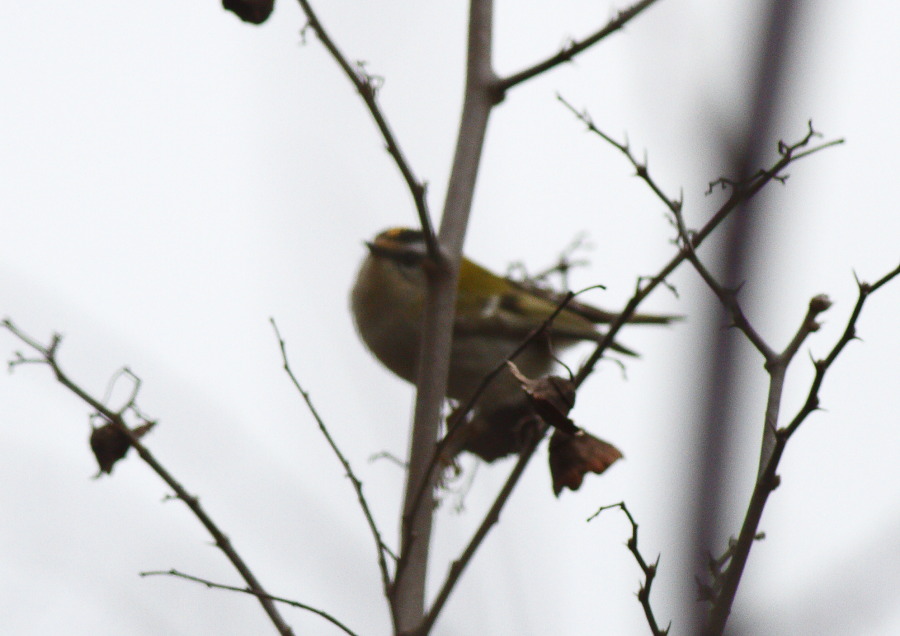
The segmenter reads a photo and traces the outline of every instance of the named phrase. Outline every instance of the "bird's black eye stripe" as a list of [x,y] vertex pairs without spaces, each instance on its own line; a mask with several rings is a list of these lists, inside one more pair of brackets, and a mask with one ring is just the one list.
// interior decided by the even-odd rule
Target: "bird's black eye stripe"
[[395,262],[400,265],[408,266],[419,265],[425,258],[424,254],[413,249],[405,249],[401,247],[383,245],[377,242],[373,243],[366,243],[371,253],[376,256],[386,258]]
[[386,255],[399,264],[407,266],[412,266],[421,264],[424,259],[425,255],[421,253],[414,251],[396,250],[398,251],[391,251]]

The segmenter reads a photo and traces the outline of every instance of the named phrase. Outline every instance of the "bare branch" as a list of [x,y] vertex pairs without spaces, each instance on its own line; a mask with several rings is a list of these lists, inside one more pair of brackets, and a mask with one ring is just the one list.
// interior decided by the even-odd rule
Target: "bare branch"
[[366,105],[378,128],[386,144],[387,151],[392,156],[402,175],[412,196],[424,234],[429,254],[432,259],[437,260],[441,258],[429,212],[426,197],[427,185],[416,177],[378,103],[377,92],[380,82],[365,70],[362,64],[352,65],[340,50],[335,42],[325,29],[308,0],[298,0],[300,6],[307,18],[308,24],[354,86]]
[[[461,119],[440,229],[441,258],[434,260],[426,270],[427,286],[416,385],[417,392],[403,509],[400,558],[397,564],[393,589],[392,608],[398,616],[398,631],[409,631],[421,623],[425,609],[425,588],[428,554],[434,510],[433,503],[433,483],[428,469],[435,450],[448,376],[459,264],[463,242],[471,208],[489,116],[499,97],[495,87],[496,77],[492,68],[493,0],[470,0],[465,91]],[[419,497],[421,488],[426,488],[427,496]]]
[[687,258],[706,283],[719,299],[722,305],[729,311],[734,326],[741,330],[762,355],[768,364],[775,360],[775,354],[769,346],[752,326],[746,317],[737,299],[738,289],[727,289],[717,281],[713,275],[702,263],[697,255],[690,235],[685,225],[683,215],[680,208],[672,209],[679,237],[679,243],[687,254]]
[[[819,407],[819,391],[826,373],[849,342],[856,337],[856,323],[866,300],[874,292],[900,274],[900,265],[871,285],[860,283],[858,299],[844,331],[826,358],[815,362],[816,372],[805,403],[787,426],[778,430],[774,437],[774,444],[767,462],[762,467],[751,497],[740,533],[731,553],[728,567],[722,574],[720,585],[710,612],[707,627],[710,634],[722,633],[733,603],[752,544],[758,535],[758,526],[769,495],[779,484],[777,469],[788,440],[807,417]],[[810,302],[810,314],[824,311],[818,296]],[[809,330],[804,323],[798,333]],[[769,424],[769,413],[767,413],[767,427]],[[774,374],[771,382],[777,382]]]
[[826,358],[815,362],[816,373],[805,403],[798,413],[781,432],[786,438],[792,436],[809,414],[818,409],[819,401],[818,394],[826,373],[849,342],[856,339],[856,324],[865,302],[870,295],[895,278],[900,274],[900,265],[886,274],[873,284],[858,283],[858,298],[856,304],[843,333]]
[[297,391],[299,392],[311,414],[317,422],[319,428],[333,452],[340,462],[356,493],[360,507],[364,515],[376,545],[378,561],[385,596],[389,598],[391,583],[391,578],[385,558],[385,553],[396,559],[393,553],[383,540],[362,490],[362,483],[356,476],[349,462],[343,454],[332,437],[325,424],[312,402],[308,392],[303,389],[291,368],[286,351],[286,344],[281,336],[274,318],[269,318],[274,330],[279,344],[283,362],[283,367]]
[[469,412],[473,409],[479,398],[501,372],[507,370],[508,362],[514,361],[534,340],[544,334],[549,329],[553,322],[575,296],[596,287],[590,287],[576,293],[568,292],[558,304],[553,313],[539,326],[532,331],[516,348],[508,357],[503,360],[488,374],[484,377],[475,392],[469,399],[467,403],[456,410],[454,419],[449,424],[446,434],[437,444],[427,469],[427,478],[417,493],[414,502],[414,506],[419,506],[427,490],[426,486],[434,480],[434,473],[441,461],[453,458],[459,451],[452,444],[454,438],[461,428],[464,421]]
[[[811,148],[806,148],[816,134],[810,123],[808,133],[799,141],[793,144],[779,142],[778,151],[780,158],[767,169],[762,169],[745,183],[731,183],[731,195],[699,230],[690,234],[690,247],[697,248],[717,226],[745,201],[749,200],[768,184],[777,179],[786,168],[797,160],[844,141],[836,140],[823,143]],[[628,321],[642,301],[658,286],[665,283],[668,276],[689,257],[689,249],[683,247],[654,277],[641,277],[635,292],[615,321],[611,323],[605,338],[596,346],[594,351],[581,368],[575,378],[576,386],[580,386],[589,375],[622,326]],[[655,183],[645,165],[638,162],[629,151],[627,145],[617,142],[597,128],[587,114],[578,112],[567,102],[560,100],[583,122],[588,126],[589,131],[599,136],[622,152],[636,168],[638,174],[673,213],[676,209],[681,213],[681,202],[667,197]]]
[[350,636],[358,636],[339,620],[327,612],[300,602],[282,597],[266,594],[264,595],[257,591],[249,588],[243,588],[215,582],[178,571],[174,569],[166,571],[147,571],[139,573],[141,577],[158,576],[171,576],[202,584],[211,589],[219,589],[248,594],[269,600],[282,603],[317,614],[337,627]]
[[144,462],[174,491],[178,499],[182,500],[212,536],[216,545],[234,566],[249,587],[258,597],[265,611],[280,634],[287,636],[293,633],[280,615],[264,589],[229,540],[200,505],[198,497],[190,494],[158,461],[141,442],[138,435],[125,422],[121,412],[113,412],[79,386],[64,373],[58,364],[56,353],[61,340],[60,335],[54,335],[49,346],[44,346],[28,336],[6,318],[0,324],[23,342],[38,352],[61,384],[93,408],[108,422],[123,433]]
[[579,54],[591,47],[606,37],[619,30],[639,14],[654,4],[658,0],[642,0],[627,9],[621,11],[604,26],[588,37],[580,41],[572,41],[559,52],[532,66],[498,81],[499,90],[504,94],[508,89],[535,77],[561,64],[569,61]]
[[429,632],[463,571],[472,558],[493,525],[498,522],[500,513],[525,469],[528,463],[545,434],[549,425],[545,423],[541,423],[539,431],[521,452],[516,464],[485,517],[459,558],[452,562],[449,572],[435,600],[424,619],[422,625],[413,633],[417,636],[425,636]]
[[652,584],[657,573],[660,557],[658,556],[652,564],[647,563],[638,546],[638,525],[623,501],[618,503],[602,506],[586,521],[590,522],[606,510],[617,508],[621,509],[628,519],[632,527],[632,535],[626,544],[642,571],[645,577],[644,583],[640,586],[637,595],[645,614],[649,626],[654,636],[666,636],[671,628],[671,622],[664,630],[658,626],[649,598]]
[[597,135],[625,155],[636,171],[636,176],[640,177],[666,206],[673,213],[681,209],[681,201],[673,199],[664,194],[661,188],[652,177],[648,170],[648,163],[645,157],[643,162],[638,161],[632,153],[628,142],[618,142],[597,127],[587,111],[579,111],[561,95],[557,94],[557,99],[581,121],[585,124],[589,131]]

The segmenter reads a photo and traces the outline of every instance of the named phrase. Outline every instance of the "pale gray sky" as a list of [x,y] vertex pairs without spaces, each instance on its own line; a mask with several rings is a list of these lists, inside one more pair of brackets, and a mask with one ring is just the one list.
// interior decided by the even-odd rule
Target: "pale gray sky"
[[[140,406],[160,422],[147,444],[224,527],[269,590],[333,612],[361,634],[387,634],[389,625],[370,539],[350,486],[283,373],[268,317],[277,318],[298,374],[358,472],[388,540],[395,543],[403,477],[392,463],[366,461],[376,451],[404,454],[413,391],[370,358],[354,334],[346,299],[366,239],[386,226],[416,222],[407,191],[360,101],[315,39],[301,47],[299,7],[282,1],[266,26],[248,27],[214,3],[179,4],[48,1],[8,6],[0,23],[0,216],[0,311],[38,339],[62,331],[61,360],[75,379],[100,396],[114,370],[125,364],[143,379]],[[673,197],[683,190],[688,221],[698,227],[717,205],[702,192],[723,171],[714,141],[743,114],[747,68],[759,38],[755,2],[664,0],[620,33],[576,61],[512,93],[493,115],[467,243],[469,255],[498,270],[517,259],[544,268],[577,232],[587,231],[595,248],[572,285],[606,284],[587,300],[612,309],[625,303],[638,275],[654,274],[672,254],[672,232],[661,207],[619,154],[590,135],[555,99],[556,92],[589,111],[600,127],[649,154],[652,173]],[[626,369],[601,364],[572,414],[579,423],[622,449],[627,459],[555,501],[542,449],[445,610],[435,634],[646,634],[636,592],[640,573],[623,544],[630,530],[616,514],[584,522],[600,505],[625,500],[638,519],[645,555],[663,554],[653,597],[657,615],[679,632],[680,607],[693,597],[681,536],[704,342],[716,328],[700,315],[711,295],[685,266],[672,278],[681,298],[658,292],[646,308],[687,314],[687,323],[668,330],[629,330],[621,339],[644,354]],[[173,568],[235,585],[240,580],[181,503],[162,501],[168,490],[133,455],[112,476],[94,482],[86,409],[42,368],[27,367],[0,378],[0,565],[0,626],[5,634],[266,634],[271,628],[255,600],[168,578],[140,579],[138,571]],[[898,263],[900,223],[893,197],[900,89],[896,66],[900,4],[884,0],[850,4],[831,0],[806,8],[781,135],[790,142],[804,135],[809,117],[827,137],[846,137],[847,144],[797,163],[787,184],[767,191],[773,249],[744,292],[751,317],[774,346],[782,347],[796,329],[811,295],[826,293],[836,302],[789,375],[783,414],[794,414],[812,377],[807,351],[822,356],[838,337],[857,297],[852,272],[871,282]],[[862,342],[851,344],[824,384],[822,406],[791,443],[762,525],[769,538],[754,548],[733,616],[751,634],[898,634],[900,475],[897,471],[900,283],[873,296],[858,326]],[[430,182],[430,206],[440,209],[460,106],[465,16],[463,3],[319,3],[323,20],[348,55],[385,79],[381,101],[417,173]],[[501,74],[518,70],[604,22],[613,13],[606,3],[499,2],[496,20],[496,67]],[[454,513],[452,494],[439,515],[432,573],[436,588],[510,466],[480,467],[464,513]],[[752,483],[766,389],[761,361],[748,350],[745,407],[735,414],[740,447],[734,458],[734,532]],[[298,634],[337,633],[310,613],[285,610]],[[5,332],[0,338],[4,360],[20,346]]]

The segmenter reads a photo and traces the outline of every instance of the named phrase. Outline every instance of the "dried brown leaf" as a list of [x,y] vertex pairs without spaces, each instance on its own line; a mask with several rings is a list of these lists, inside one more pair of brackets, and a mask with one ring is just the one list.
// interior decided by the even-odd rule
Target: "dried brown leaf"
[[601,474],[614,462],[623,457],[622,453],[614,446],[583,431],[573,435],[556,430],[551,438],[549,446],[549,461],[554,493],[557,497],[565,487],[575,491],[580,487],[587,472]]

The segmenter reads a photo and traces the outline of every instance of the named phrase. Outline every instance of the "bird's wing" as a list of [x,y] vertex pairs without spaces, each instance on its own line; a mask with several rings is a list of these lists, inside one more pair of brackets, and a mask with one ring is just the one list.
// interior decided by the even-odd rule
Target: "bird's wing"
[[[458,332],[489,334],[520,340],[528,336],[532,330],[556,311],[558,303],[532,293],[466,259],[461,266],[457,306],[458,310],[455,327]],[[598,332],[590,320],[565,308],[556,316],[550,330],[553,336],[565,339],[599,341],[605,335]],[[633,355],[632,351],[614,343],[614,349]],[[477,289],[478,293],[467,291]]]

